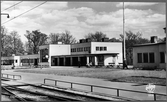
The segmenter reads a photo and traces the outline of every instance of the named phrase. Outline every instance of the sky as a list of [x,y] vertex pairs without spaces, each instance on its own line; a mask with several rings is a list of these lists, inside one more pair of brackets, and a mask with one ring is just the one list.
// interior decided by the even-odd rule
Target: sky
[[[78,40],[84,38],[84,36],[90,33],[94,33],[97,31],[103,32],[105,34],[110,38],[120,38],[119,35],[123,33],[123,2],[57,2],[59,1],[51,2],[47,2],[36,8],[26,13],[25,12],[40,4],[45,1],[24,1],[19,3],[21,1],[2,1],[1,4],[1,13],[7,13],[11,16],[8,18],[4,15],[1,16],[1,25],[6,27],[9,32],[13,31],[17,31],[20,36],[22,41],[26,42],[27,40],[23,34],[26,34],[26,30],[32,31],[35,30],[39,30],[43,33],[48,35],[51,33],[61,33],[67,30]],[[124,11],[125,19],[125,31],[131,31],[135,33],[139,32],[142,33],[142,37],[150,39],[150,36],[157,36],[160,38],[166,37],[163,28],[166,27],[166,7],[165,3],[161,2],[125,2],[125,13]],[[16,17],[23,13],[25,13],[18,17]],[[15,6],[8,8],[13,5]],[[20,3],[17,5],[14,4]]]

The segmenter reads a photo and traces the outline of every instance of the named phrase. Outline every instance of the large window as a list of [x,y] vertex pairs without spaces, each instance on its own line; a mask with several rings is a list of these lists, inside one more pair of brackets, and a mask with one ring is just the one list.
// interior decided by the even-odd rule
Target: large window
[[160,63],[165,63],[165,53],[164,52],[160,52]]
[[142,63],[142,53],[137,53],[138,63]]
[[155,62],[154,58],[155,60],[154,55],[154,53],[149,53],[149,59],[150,63],[154,63]]
[[144,63],[148,63],[148,53],[143,53],[143,61]]
[[41,62],[48,62],[48,58],[47,58],[49,51],[48,49],[42,49],[40,50]]

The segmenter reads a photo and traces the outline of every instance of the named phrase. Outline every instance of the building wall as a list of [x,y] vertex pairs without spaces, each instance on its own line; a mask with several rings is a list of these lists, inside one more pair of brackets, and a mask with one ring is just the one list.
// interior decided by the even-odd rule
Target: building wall
[[[20,62],[21,64],[20,57],[20,56],[14,56],[14,65],[16,66],[20,66],[21,65]],[[17,61],[17,62],[16,63],[16,61]]]
[[71,55],[80,54],[89,54],[89,52],[88,51],[84,51],[84,48],[87,47],[91,47],[91,42],[86,42],[88,43],[81,43],[73,44],[71,45],[71,49],[76,48],[83,48],[83,51],[81,52],[71,52],[71,51],[70,49]]
[[[161,44],[161,45],[159,45],[159,52],[164,52],[165,53],[165,61],[166,63],[161,63],[159,62],[159,68],[165,68],[166,67],[166,63],[167,63],[167,57],[166,57],[166,47],[165,44]],[[159,60],[160,60],[160,57],[159,57]],[[160,54],[160,53],[159,53]],[[159,55],[160,56],[160,55]]]
[[[122,43],[120,42],[92,42],[91,45],[91,54],[97,54],[112,53],[119,53],[117,55],[117,59],[118,63],[123,63],[122,50]],[[107,50],[105,51],[96,51],[96,47],[107,47]],[[105,63],[109,63],[108,62],[106,59],[107,62],[103,62]],[[110,56],[112,57],[111,54]],[[110,59],[112,59],[111,57]]]
[[[161,51],[165,52],[165,45],[164,44],[158,45],[159,44],[155,45],[145,46],[134,47],[133,50],[133,66],[136,68],[155,68],[153,67],[161,68],[165,67],[165,63],[162,63],[161,65],[160,60],[160,52],[163,52]],[[154,58],[155,62],[153,63],[145,63],[141,62],[143,63],[138,63],[137,53],[152,53],[153,51],[154,55],[155,60]],[[142,59],[143,61],[143,58]]]
[[52,44],[50,45],[49,46],[49,58],[48,63],[49,61],[49,66],[51,66],[51,56],[65,55],[70,55],[71,53],[70,45],[56,44],[57,45],[53,44]]
[[[120,42],[92,42],[91,45],[91,54],[95,54],[106,53],[122,53],[122,43]],[[96,47],[107,47],[107,51],[96,51]]]
[[115,57],[114,57],[110,55],[104,55],[104,64],[105,66],[109,64],[110,63],[115,63]]

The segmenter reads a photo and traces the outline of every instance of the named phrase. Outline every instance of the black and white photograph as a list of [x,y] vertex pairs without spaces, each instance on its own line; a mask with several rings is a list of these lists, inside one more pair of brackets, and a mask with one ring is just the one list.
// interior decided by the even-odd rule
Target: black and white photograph
[[82,0],[78,1],[74,0],[47,1],[23,1],[9,1],[1,0],[1,33],[0,38],[1,56],[1,101],[55,101],[141,101],[148,100],[152,101],[167,100],[166,89],[166,74],[167,62],[166,45],[167,41],[166,36],[166,2],[123,2],[95,0],[86,1]]

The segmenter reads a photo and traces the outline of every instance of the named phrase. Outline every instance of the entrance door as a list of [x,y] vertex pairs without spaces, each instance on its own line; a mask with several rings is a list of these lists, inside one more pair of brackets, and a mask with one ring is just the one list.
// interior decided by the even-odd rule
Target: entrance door
[[34,59],[34,65],[37,66],[38,64],[38,59]]
[[87,61],[86,57],[80,57],[81,65],[82,66],[86,66],[87,62]]
[[57,62],[57,58],[54,58],[54,65],[57,66],[58,65]]

